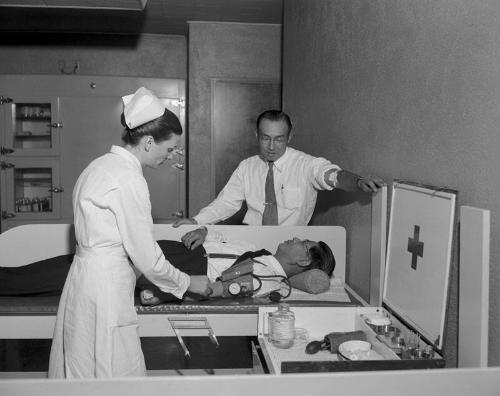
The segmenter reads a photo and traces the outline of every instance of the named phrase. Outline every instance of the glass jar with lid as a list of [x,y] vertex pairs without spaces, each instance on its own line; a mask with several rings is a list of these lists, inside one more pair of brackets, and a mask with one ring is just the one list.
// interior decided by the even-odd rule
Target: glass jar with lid
[[293,345],[295,337],[295,315],[290,309],[289,305],[285,303],[280,303],[276,311],[269,313],[269,338],[271,342],[275,347],[284,349],[289,348]]

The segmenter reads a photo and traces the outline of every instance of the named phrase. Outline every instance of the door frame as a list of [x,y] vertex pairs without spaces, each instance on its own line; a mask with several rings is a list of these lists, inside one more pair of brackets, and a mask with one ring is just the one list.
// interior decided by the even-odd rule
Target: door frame
[[[263,79],[241,78],[210,78],[211,89],[210,96],[211,94],[210,111],[211,122],[210,129],[210,142],[211,146],[210,148],[211,152],[210,165],[210,195],[212,200],[215,199],[217,194],[216,189],[216,161],[215,154],[216,150],[215,127],[215,88],[217,83],[228,83],[253,84],[267,84],[279,86],[281,93],[282,91],[282,84],[280,79]],[[282,93],[280,99],[281,103],[280,109],[282,107]]]

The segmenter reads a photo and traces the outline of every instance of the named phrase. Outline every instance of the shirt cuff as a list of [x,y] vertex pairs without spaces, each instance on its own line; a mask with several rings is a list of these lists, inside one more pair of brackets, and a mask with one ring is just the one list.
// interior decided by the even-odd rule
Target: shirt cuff
[[209,217],[200,213],[199,214],[193,217],[193,218],[197,223],[199,225],[205,225],[213,223],[211,222]]
[[338,174],[341,169],[337,167],[336,168],[332,168],[328,169],[325,173],[330,172],[331,170],[331,172],[328,176],[328,181],[333,184],[334,188],[337,188],[338,182]]
[[221,232],[208,228],[207,229],[207,234],[206,239],[205,237],[206,242],[218,242],[222,243],[226,242],[226,241],[223,234]]

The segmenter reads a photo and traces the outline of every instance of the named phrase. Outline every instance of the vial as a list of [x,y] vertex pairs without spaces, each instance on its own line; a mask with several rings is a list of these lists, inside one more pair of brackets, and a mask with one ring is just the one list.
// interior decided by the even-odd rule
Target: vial
[[269,335],[271,343],[276,347],[285,349],[289,348],[293,345],[295,337],[295,315],[290,309],[289,305],[285,303],[280,303],[277,310],[269,314]]

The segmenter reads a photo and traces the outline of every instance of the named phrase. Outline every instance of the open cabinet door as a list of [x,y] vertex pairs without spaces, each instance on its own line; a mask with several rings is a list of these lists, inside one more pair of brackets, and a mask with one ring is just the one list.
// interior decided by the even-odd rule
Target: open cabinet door
[[[140,86],[144,86],[156,93],[169,110],[175,113],[179,118],[184,131],[181,145],[184,146],[185,132],[184,81],[175,79],[147,79],[121,78],[114,85],[110,84],[104,85],[97,83],[97,87],[87,94],[75,96],[62,96],[60,100],[61,115],[65,129],[65,134],[62,140],[61,162],[65,164],[71,164],[62,169],[63,184],[73,187],[81,172],[91,160],[109,151],[111,145],[122,145],[121,137],[124,129],[120,122],[120,116],[123,110],[121,96],[127,94],[135,92]],[[175,213],[185,213],[185,176],[183,159],[176,156],[173,161],[166,162],[157,169],[144,168],[144,175],[148,183],[152,208],[152,214],[154,222],[163,223],[176,220]],[[64,201],[63,216],[71,222],[72,214],[71,199]],[[68,189],[70,195],[72,188]]]

